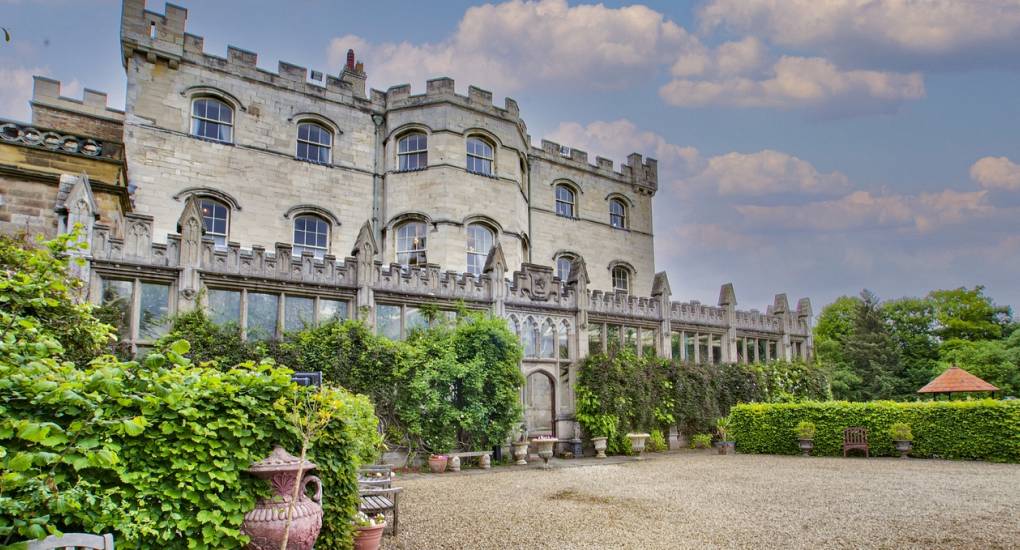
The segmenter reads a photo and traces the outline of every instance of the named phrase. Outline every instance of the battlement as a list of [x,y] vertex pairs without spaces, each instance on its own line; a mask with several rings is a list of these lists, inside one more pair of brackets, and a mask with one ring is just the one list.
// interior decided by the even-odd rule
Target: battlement
[[596,155],[594,164],[589,162],[587,152],[574,148],[567,147],[547,139],[542,139],[540,147],[531,146],[531,154],[548,161],[565,165],[578,169],[597,173],[603,176],[615,179],[620,182],[633,185],[638,189],[653,194],[657,191],[657,160],[650,158],[644,159],[640,153],[633,153],[627,156],[627,162],[620,165],[620,171],[614,171],[614,161]]
[[33,79],[33,92],[31,103],[33,110],[39,106],[44,106],[116,122],[123,123],[125,111],[109,107],[107,93],[88,89],[83,90],[83,99],[72,98],[61,95],[61,82],[42,76],[35,75]]
[[309,81],[307,68],[280,60],[277,74],[258,68],[258,53],[228,45],[226,58],[204,52],[204,37],[186,32],[187,10],[169,3],[165,4],[165,13],[161,14],[145,9],[145,0],[124,0],[121,29],[122,58],[126,68],[129,59],[141,53],[149,63],[164,62],[172,69],[177,69],[182,61],[217,69],[265,83],[320,97],[332,93],[334,100],[345,98],[368,100],[366,93],[366,76],[362,63],[353,63],[353,53],[349,53],[348,62],[336,76],[327,74],[323,83]]
[[441,77],[427,80],[425,94],[412,94],[410,84],[393,85],[385,91],[372,90],[373,102],[382,103],[388,109],[396,109],[427,105],[433,103],[448,102],[493,116],[503,118],[519,125],[526,135],[526,128],[520,117],[519,106],[514,99],[506,97],[502,106],[494,105],[492,92],[473,86],[469,86],[467,95],[456,94],[454,79]]

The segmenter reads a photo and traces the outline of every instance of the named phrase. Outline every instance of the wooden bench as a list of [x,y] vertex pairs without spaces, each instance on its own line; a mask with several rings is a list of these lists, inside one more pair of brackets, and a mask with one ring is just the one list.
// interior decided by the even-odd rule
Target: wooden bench
[[398,535],[399,509],[399,495],[403,489],[399,487],[380,488],[374,487],[366,487],[363,484],[359,491],[360,501],[359,509],[367,515],[371,516],[390,513],[392,518],[387,527],[387,531],[394,535]]
[[393,476],[392,470],[393,466],[389,464],[379,464],[360,468],[358,472],[358,481],[360,486],[364,488],[390,488]]
[[843,448],[845,458],[850,450],[863,450],[867,459],[869,456],[869,447],[867,437],[867,429],[863,427],[849,427],[844,429]]
[[461,468],[461,458],[479,458],[479,462],[482,469],[487,469],[491,468],[491,459],[492,451],[478,451],[474,452],[467,452],[449,453],[449,468],[451,472],[458,472]]
[[27,550],[33,550],[75,549],[100,550],[114,550],[114,540],[112,534],[98,535],[75,533],[66,533],[61,536],[50,536],[42,540],[31,541],[27,543]]

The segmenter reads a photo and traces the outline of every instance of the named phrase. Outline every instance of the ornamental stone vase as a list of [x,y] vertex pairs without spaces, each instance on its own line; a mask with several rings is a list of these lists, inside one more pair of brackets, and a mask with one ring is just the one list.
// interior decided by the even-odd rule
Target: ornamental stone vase
[[651,436],[647,433],[629,433],[625,436],[630,439],[632,452],[636,455],[636,460],[643,460],[642,453],[645,447],[646,440]]
[[513,457],[514,455],[516,465],[527,465],[527,459],[528,449],[529,443],[526,441],[516,441],[512,443],[513,451]]
[[908,440],[894,440],[894,444],[896,449],[900,454],[902,459],[907,459],[909,454],[912,449],[912,441]]
[[553,454],[553,447],[558,440],[554,438],[537,438],[532,441],[536,444],[538,450],[537,454],[543,459],[543,469],[549,469],[550,467],[549,461]]
[[596,454],[596,458],[607,458],[606,454],[607,444],[608,437],[593,437],[592,440]]
[[804,457],[809,457],[813,448],[813,439],[799,439],[799,446],[802,451]]
[[[299,471],[303,473],[317,467],[307,460],[303,462],[277,445],[268,457],[252,465],[248,471],[254,475],[269,482],[274,494],[269,499],[260,499],[255,508],[245,516],[241,530],[251,540],[246,548],[250,550],[280,550],[287,522],[288,508],[292,502],[293,492]],[[301,480],[297,499],[293,507],[287,550],[312,550],[322,525],[322,483],[316,476],[306,475]],[[314,483],[317,491],[311,499],[305,494],[308,483]]]

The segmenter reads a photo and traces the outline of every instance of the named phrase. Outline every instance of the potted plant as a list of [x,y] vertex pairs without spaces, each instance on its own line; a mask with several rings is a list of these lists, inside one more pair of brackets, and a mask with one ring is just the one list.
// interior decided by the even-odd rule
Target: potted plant
[[813,442],[816,432],[816,427],[814,423],[807,421],[802,421],[796,426],[795,431],[799,440],[799,446],[805,457],[809,456],[813,448]]
[[448,456],[440,454],[431,454],[428,460],[429,468],[432,473],[441,473],[445,472],[447,466]]
[[908,423],[898,422],[891,425],[889,432],[897,451],[901,453],[901,458],[907,459],[912,447],[913,436],[911,427]]
[[712,443],[712,436],[709,434],[697,434],[692,436],[690,444],[692,448],[697,449],[707,449],[711,447]]
[[716,424],[716,430],[720,438],[719,445],[719,454],[730,454],[735,451],[735,442],[729,439],[728,435],[730,427],[730,419],[728,416],[718,418]]
[[647,433],[629,433],[625,435],[630,440],[632,452],[636,455],[636,460],[642,460],[642,454],[647,440],[651,435]]
[[383,533],[386,526],[385,516],[381,513],[371,517],[360,511],[355,514],[352,521],[355,527],[354,538],[354,550],[377,550],[380,546]]

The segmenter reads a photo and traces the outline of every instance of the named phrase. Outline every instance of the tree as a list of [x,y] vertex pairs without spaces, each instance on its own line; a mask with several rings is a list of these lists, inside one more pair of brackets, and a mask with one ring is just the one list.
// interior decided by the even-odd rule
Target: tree
[[846,360],[852,370],[861,380],[858,392],[851,392],[852,397],[863,400],[888,399],[895,396],[899,389],[898,378],[902,373],[894,340],[882,314],[881,304],[877,296],[865,289],[861,294],[861,299],[854,322],[853,337],[843,345],[843,351]]
[[881,309],[898,354],[899,370],[902,374],[897,391],[897,397],[904,398],[914,397],[916,391],[933,377],[938,367],[939,343],[934,333],[934,307],[931,300],[916,298],[903,298],[883,303]]
[[967,341],[960,339],[953,339],[943,344],[941,352],[942,371],[954,364],[996,386],[1006,395],[1016,396],[1020,397],[1020,331],[1014,331],[1009,338],[1000,340]]
[[979,285],[970,290],[965,287],[949,290],[935,290],[929,293],[928,298],[932,302],[936,324],[936,333],[944,340],[956,339],[971,340],[985,340],[1001,338],[1012,321],[1010,308],[1006,306],[996,306],[991,298],[983,294],[984,287]]
[[839,399],[862,399],[857,390],[862,378],[855,373],[847,360],[844,350],[846,343],[854,339],[854,327],[858,309],[862,303],[860,297],[842,296],[824,307],[814,328],[816,360],[827,369],[830,374],[833,395]]

